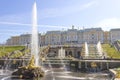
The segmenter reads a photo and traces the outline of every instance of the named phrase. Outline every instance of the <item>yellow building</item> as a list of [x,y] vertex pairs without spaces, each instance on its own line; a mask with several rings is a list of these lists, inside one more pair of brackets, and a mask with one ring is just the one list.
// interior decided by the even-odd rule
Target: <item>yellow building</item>
[[8,39],[6,44],[9,45],[19,45],[20,39],[20,37],[18,36],[13,36],[9,39]]
[[109,31],[105,31],[104,34],[104,43],[109,43],[110,41],[110,32]]
[[59,31],[48,31],[45,35],[45,45],[57,45],[61,44],[61,32]]
[[110,40],[113,44],[114,41],[120,40],[120,28],[116,29],[111,29],[110,32]]
[[[112,29],[109,31],[104,31],[100,28],[89,28],[80,30],[74,29],[74,26],[72,26],[72,29],[69,29],[65,31],[47,31],[47,33],[43,35],[42,36],[39,32],[39,39],[38,37],[39,41],[38,39],[40,45],[42,46],[47,45],[61,45],[74,44],[78,45],[80,44],[84,44],[84,42],[86,42],[90,44],[94,44],[98,43],[99,40],[102,43],[107,43],[112,42],[112,43],[117,40],[120,40],[120,29]],[[6,44],[9,45],[25,45],[29,43],[31,43],[31,34],[23,34],[19,36],[14,36],[9,39],[8,39]]]
[[83,33],[83,41],[89,43],[98,43],[99,40],[102,44],[103,43],[104,37],[103,38],[104,34],[103,36],[103,30],[100,28],[88,28],[90,29],[85,29]]

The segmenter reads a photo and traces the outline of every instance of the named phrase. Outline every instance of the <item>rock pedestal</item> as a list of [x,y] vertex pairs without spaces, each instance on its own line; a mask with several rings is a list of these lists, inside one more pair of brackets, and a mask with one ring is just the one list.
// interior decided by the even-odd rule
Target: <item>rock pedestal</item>
[[30,61],[28,65],[26,66],[21,67],[16,70],[18,71],[13,72],[12,75],[17,76],[19,78],[24,79],[28,79],[39,78],[44,76],[44,72],[40,66],[35,66],[34,63],[35,59],[34,61],[34,56],[33,56]]

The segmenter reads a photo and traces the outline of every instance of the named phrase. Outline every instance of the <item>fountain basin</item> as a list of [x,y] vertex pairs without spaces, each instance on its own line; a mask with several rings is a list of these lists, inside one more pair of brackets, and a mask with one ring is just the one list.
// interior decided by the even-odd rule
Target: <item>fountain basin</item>
[[44,71],[40,68],[42,67],[32,67],[30,68],[26,66],[25,67],[21,67],[16,70],[18,71],[14,71],[12,74],[12,75],[17,76],[21,79],[31,79],[41,77],[45,76],[44,75]]

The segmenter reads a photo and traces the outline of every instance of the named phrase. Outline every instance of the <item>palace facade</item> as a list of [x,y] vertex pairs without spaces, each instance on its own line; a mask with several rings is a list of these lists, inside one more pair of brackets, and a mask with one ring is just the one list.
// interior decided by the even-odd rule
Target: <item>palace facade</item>
[[[65,31],[47,31],[46,34],[42,35],[39,32],[39,43],[41,46],[48,45],[59,45],[74,44],[84,44],[82,43],[86,42],[90,44],[96,44],[99,40],[102,43],[108,43],[112,42],[112,43],[117,40],[120,40],[120,29],[112,29],[109,31],[104,31],[100,28],[91,28],[79,30],[78,29],[74,29],[74,26],[72,26],[72,29],[69,29]],[[19,36],[13,36],[6,41],[6,45],[23,45],[30,44],[31,42],[31,34],[23,34]]]

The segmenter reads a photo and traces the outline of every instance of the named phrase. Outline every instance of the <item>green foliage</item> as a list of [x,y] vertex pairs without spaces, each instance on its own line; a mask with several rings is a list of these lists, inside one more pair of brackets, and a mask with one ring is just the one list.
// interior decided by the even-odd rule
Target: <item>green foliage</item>
[[113,58],[120,59],[120,52],[115,49],[112,45],[108,44],[103,44],[102,47],[104,52],[107,53],[108,56]]
[[12,52],[18,50],[20,50],[26,47],[24,46],[0,46],[0,57],[7,56]]
[[24,55],[23,54],[23,53],[18,50],[17,51],[16,50],[14,54],[9,57],[11,58],[18,58]]
[[118,40],[119,45],[120,44],[120,40]]
[[18,50],[14,51],[14,54],[11,55],[10,58],[19,58],[24,56],[25,54],[31,52],[29,51],[31,50],[27,49],[25,50],[22,52],[21,52]]

